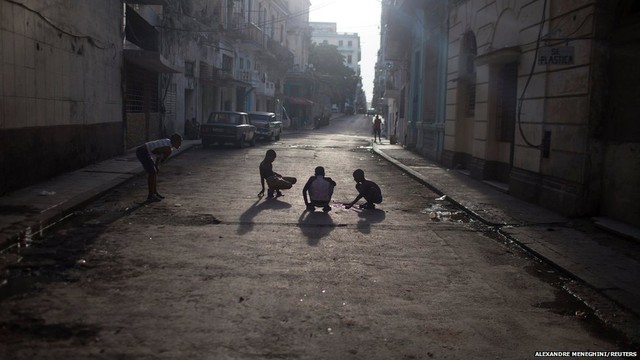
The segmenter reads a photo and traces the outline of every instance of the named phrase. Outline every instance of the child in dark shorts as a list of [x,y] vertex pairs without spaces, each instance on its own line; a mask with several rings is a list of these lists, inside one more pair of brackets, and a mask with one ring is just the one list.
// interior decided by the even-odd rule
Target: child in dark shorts
[[294,177],[285,177],[273,171],[272,164],[276,157],[276,152],[271,149],[266,152],[264,160],[260,163],[259,168],[262,189],[258,195],[259,196],[263,196],[265,191],[265,181],[268,186],[268,198],[279,197],[284,195],[279,190],[290,189],[298,180]]
[[365,180],[364,171],[360,169],[358,169],[353,172],[353,177],[356,182],[356,190],[358,191],[358,195],[356,197],[351,203],[345,204],[345,208],[349,208],[353,206],[357,201],[364,197],[367,202],[359,207],[362,209],[375,209],[375,204],[380,204],[382,201],[382,196],[380,187],[374,182],[369,180]]
[[[148,142],[140,146],[136,150],[136,155],[148,175],[148,194],[147,201],[152,202],[161,201],[164,197],[157,192],[157,175],[159,171],[159,164],[165,162],[172,152],[172,147],[177,149],[181,146],[182,138],[179,134],[174,134],[169,138],[161,139]],[[153,158],[155,155],[155,162]]]

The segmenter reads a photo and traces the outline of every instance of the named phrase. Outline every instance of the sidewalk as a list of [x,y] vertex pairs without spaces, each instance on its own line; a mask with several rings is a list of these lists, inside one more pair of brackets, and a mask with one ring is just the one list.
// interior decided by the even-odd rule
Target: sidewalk
[[[526,250],[587,287],[618,304],[638,317],[640,312],[640,243],[598,231],[580,231],[571,220],[548,210],[515,198],[481,181],[476,180],[458,171],[446,169],[398,145],[374,144],[372,149],[380,155],[441,195],[447,195],[447,200],[462,207],[477,220],[497,230]],[[34,236],[67,216],[80,206],[143,172],[134,151],[122,155],[14,192],[0,197],[0,255],[20,241]],[[197,144],[200,140],[185,140],[179,150],[173,151],[175,156]],[[637,340],[640,327],[631,323],[631,337]]]
[[[144,171],[135,154],[135,150],[131,150],[121,156],[103,161],[72,172],[66,173],[37,184],[13,192],[0,197],[0,253],[13,246],[17,245],[19,241],[36,236],[46,229],[69,215],[78,207],[132,178]],[[189,149],[195,144],[199,144],[200,140],[184,140],[180,149],[174,150],[171,157],[175,156]]]
[[511,196],[486,183],[472,178],[459,171],[446,169],[413,152],[406,150],[400,145],[379,144],[373,143],[373,150],[380,155],[439,194],[446,195],[449,202],[460,206],[477,220],[494,228],[532,254],[620,305],[636,315],[640,314],[640,244],[632,239],[622,238],[603,231],[580,231],[577,224],[565,217],[546,209]]

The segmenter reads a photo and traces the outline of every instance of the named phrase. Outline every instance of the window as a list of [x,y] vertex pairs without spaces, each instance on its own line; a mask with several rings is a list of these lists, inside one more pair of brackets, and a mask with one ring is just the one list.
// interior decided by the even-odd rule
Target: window
[[226,71],[231,71],[233,68],[233,59],[231,56],[225,55],[223,53],[222,60],[222,69]]
[[194,77],[194,62],[185,61],[185,76],[188,77]]
[[339,40],[339,47],[342,47],[344,44],[343,40]]
[[353,45],[353,44],[352,40],[349,40],[348,43],[348,47],[352,47]]
[[347,58],[347,62],[348,64],[352,64],[352,55],[348,55]]

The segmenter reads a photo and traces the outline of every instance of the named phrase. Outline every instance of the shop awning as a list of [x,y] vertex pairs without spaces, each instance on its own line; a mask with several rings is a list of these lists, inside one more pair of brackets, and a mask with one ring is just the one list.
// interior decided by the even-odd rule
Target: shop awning
[[148,70],[159,73],[180,73],[181,71],[172,67],[167,60],[162,57],[159,52],[133,49],[123,49],[124,59],[136,65]]
[[315,103],[314,102],[306,98],[300,97],[286,97],[285,101],[289,103],[289,104],[300,105],[312,105]]

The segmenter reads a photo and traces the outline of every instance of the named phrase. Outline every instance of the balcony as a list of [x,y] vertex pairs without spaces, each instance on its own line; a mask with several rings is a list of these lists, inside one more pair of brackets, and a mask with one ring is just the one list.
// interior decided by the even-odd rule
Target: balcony
[[293,63],[294,55],[287,47],[283,46],[278,42],[271,38],[267,38],[267,48],[268,52],[272,54],[275,59],[274,60],[283,67],[288,69],[292,67]]
[[232,38],[239,39],[240,41],[240,46],[247,50],[253,50],[257,51],[265,49],[265,35],[262,28],[253,23],[248,21],[240,14],[234,14],[231,19],[229,28],[227,30],[227,35]]
[[255,88],[256,94],[261,95],[269,96],[271,97],[275,96],[275,83],[265,80],[263,75],[258,72],[254,71],[240,70],[235,70],[235,81],[240,82],[244,84],[251,84],[252,87]]
[[218,68],[207,65],[201,64],[199,78],[203,84],[224,85],[232,84],[236,81],[233,75],[233,70],[229,69]]
[[256,90],[256,94],[260,95],[264,95],[270,97],[274,97],[275,95],[275,83],[268,81],[263,82],[265,83],[258,84],[258,86],[255,86]]

